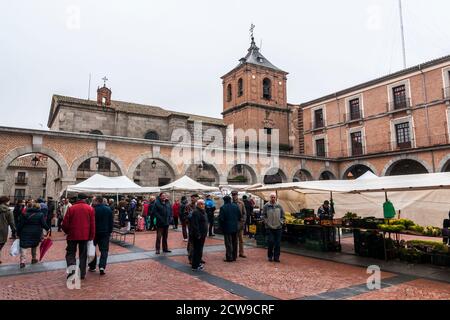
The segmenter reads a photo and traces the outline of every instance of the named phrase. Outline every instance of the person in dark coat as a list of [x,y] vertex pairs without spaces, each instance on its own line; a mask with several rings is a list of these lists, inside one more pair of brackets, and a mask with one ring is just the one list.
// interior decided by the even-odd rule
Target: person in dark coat
[[188,201],[186,196],[182,196],[181,200],[180,209],[180,220],[182,227],[182,229],[183,241],[187,242],[188,240],[187,223],[188,225],[187,215],[187,211]]
[[205,209],[205,203],[203,199],[199,199],[196,204],[196,208],[193,212],[191,217],[189,230],[192,241],[192,270],[194,271],[203,270],[202,258],[203,254],[203,249],[206,238],[208,234],[208,221]]
[[[113,230],[113,221],[114,219],[112,211],[108,205],[104,204],[104,200],[101,196],[97,196],[94,203],[95,217],[95,228],[96,230],[94,242],[94,246],[98,245],[100,252],[100,258],[99,265],[100,275],[105,275],[105,270],[107,262],[109,248],[109,244],[110,236]],[[95,272],[97,263],[97,255],[96,253],[94,259],[89,265],[89,271]]]
[[48,213],[47,218],[47,225],[50,227],[54,226],[53,225],[52,221],[55,216],[55,203],[52,197],[48,197],[47,200]]
[[40,205],[41,212],[43,213],[44,217],[44,218],[46,221],[47,226],[48,224],[51,228],[51,224],[49,225],[49,221],[51,222],[51,219],[49,219],[49,211],[48,206],[43,198],[39,198],[38,200],[37,198],[37,203],[41,204]]
[[[23,211],[25,206],[24,200],[18,200],[18,201],[15,206],[13,212],[14,222],[15,226],[17,226],[19,222],[20,217],[23,215]],[[14,231],[12,234],[12,239],[16,239],[16,232],[14,229]]]
[[40,243],[42,239],[43,229],[44,229],[48,232],[51,228],[47,225],[45,217],[41,209],[41,205],[39,203],[35,203],[32,208],[28,208],[26,214],[19,219],[19,223],[17,229],[17,233],[19,237],[20,241],[20,268],[24,268],[26,260],[25,249],[31,248],[32,258],[31,264],[34,264],[38,262],[36,255],[37,255],[37,248]]
[[170,222],[172,218],[172,207],[165,193],[161,193],[155,202],[153,209],[154,216],[156,217],[157,236],[156,241],[156,254],[160,254],[161,239],[162,240],[163,252],[172,252],[168,248],[168,242],[167,244],[168,236],[168,230]]
[[[94,240],[96,231],[95,226],[95,213],[93,208],[86,203],[87,195],[79,193],[77,197],[78,200],[67,210],[62,223],[62,228],[67,236],[66,261],[68,267],[76,265],[76,258],[77,246],[79,251],[79,261],[80,275],[81,279],[84,279],[86,274],[87,258],[87,244],[89,240]],[[74,270],[68,276],[68,278],[75,274]]]
[[238,252],[238,236],[240,217],[240,212],[239,208],[236,204],[231,202],[231,197],[226,195],[223,199],[225,204],[220,208],[219,219],[219,223],[224,235],[224,239],[226,251],[226,256],[224,261],[229,262],[236,261]]
[[247,195],[245,195],[242,197],[246,211],[247,215],[246,213],[245,233],[248,234],[249,234],[249,228],[252,222],[253,214],[253,210],[254,208],[252,202],[248,199]]
[[[8,228],[10,227],[13,233],[16,234],[16,226],[17,226],[14,222],[14,218],[12,213],[8,205],[10,200],[8,196],[2,196],[0,199],[0,258],[1,256],[1,251],[7,241],[8,237],[9,230]],[[1,260],[0,263],[1,265]]]

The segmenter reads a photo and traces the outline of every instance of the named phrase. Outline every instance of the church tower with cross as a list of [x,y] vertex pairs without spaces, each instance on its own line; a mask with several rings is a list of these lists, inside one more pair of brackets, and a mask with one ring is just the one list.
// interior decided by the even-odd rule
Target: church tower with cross
[[288,106],[286,93],[287,75],[288,73],[278,68],[264,57],[255,43],[253,31],[254,27],[253,23],[250,29],[251,35],[251,42],[247,54],[239,60],[239,64],[225,75],[221,77],[223,85],[223,111],[222,113],[224,121],[227,125],[233,124],[234,129],[264,129],[266,134],[270,135],[273,129],[279,129],[280,145],[289,148],[289,116],[290,110]]
[[111,104],[111,96],[112,92],[110,88],[106,87],[106,81],[108,81],[107,77],[105,75],[105,77],[101,79],[105,82],[104,83],[103,87],[98,87],[97,92],[97,104],[104,107],[106,106],[110,106]]

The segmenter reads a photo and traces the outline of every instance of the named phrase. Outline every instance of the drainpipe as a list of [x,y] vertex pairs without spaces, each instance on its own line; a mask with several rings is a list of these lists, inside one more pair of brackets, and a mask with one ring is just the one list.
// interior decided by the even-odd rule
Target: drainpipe
[[[335,98],[337,106],[338,114],[338,122],[341,122],[339,99],[338,98],[338,94],[336,91],[335,96]],[[342,126],[339,126],[339,130],[340,140],[339,144],[340,148],[340,152],[342,152]],[[341,172],[339,164],[338,166],[338,172],[340,178],[341,176]],[[343,154],[340,155],[343,156]],[[345,123],[345,118],[344,121]],[[345,113],[344,114],[345,116]]]
[[[431,141],[431,137],[429,125],[429,121],[428,102],[428,97],[426,87],[426,77],[423,71],[422,65],[420,63],[419,68],[419,69],[422,75],[422,84],[423,96],[425,104],[426,127],[427,133],[428,146],[431,146],[432,142]],[[433,172],[436,172],[435,159],[433,150],[431,150],[432,162],[432,166]]]

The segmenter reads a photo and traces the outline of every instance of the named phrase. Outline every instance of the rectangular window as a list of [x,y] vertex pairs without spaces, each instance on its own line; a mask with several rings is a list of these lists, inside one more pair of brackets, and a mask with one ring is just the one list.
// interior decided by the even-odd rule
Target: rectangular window
[[314,124],[314,128],[320,128],[324,127],[323,109],[318,109],[314,111],[314,119],[315,123]]
[[355,132],[351,133],[350,138],[351,136],[351,144],[352,154],[353,156],[362,155],[363,153],[362,134],[361,130],[357,132]]
[[25,189],[15,189],[14,194],[14,200],[16,201],[20,200],[24,200],[25,198]]
[[20,183],[25,183],[26,177],[26,172],[18,172],[17,178],[17,182]]
[[407,107],[408,105],[408,101],[406,95],[406,87],[405,85],[401,85],[396,87],[392,88],[394,100],[393,101],[393,105],[394,109],[403,109]]
[[397,147],[402,149],[407,148],[411,148],[411,142],[410,131],[409,122],[405,122],[405,123],[396,124],[395,127],[397,143]]
[[349,101],[350,120],[352,120],[361,119],[360,104],[360,100],[361,99],[357,98]]
[[450,69],[447,73],[447,84],[448,84],[446,88],[444,88],[444,98],[450,98]]
[[316,156],[321,157],[325,157],[325,139],[318,139],[315,141],[316,145]]

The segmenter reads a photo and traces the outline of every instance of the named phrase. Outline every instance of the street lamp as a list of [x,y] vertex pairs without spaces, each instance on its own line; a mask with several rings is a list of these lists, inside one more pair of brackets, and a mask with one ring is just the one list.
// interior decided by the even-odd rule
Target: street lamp
[[37,167],[38,163],[39,165],[40,160],[37,156],[36,154],[32,159],[31,162],[34,167]]
[[153,160],[151,164],[152,169],[155,169],[157,164],[155,160]]

